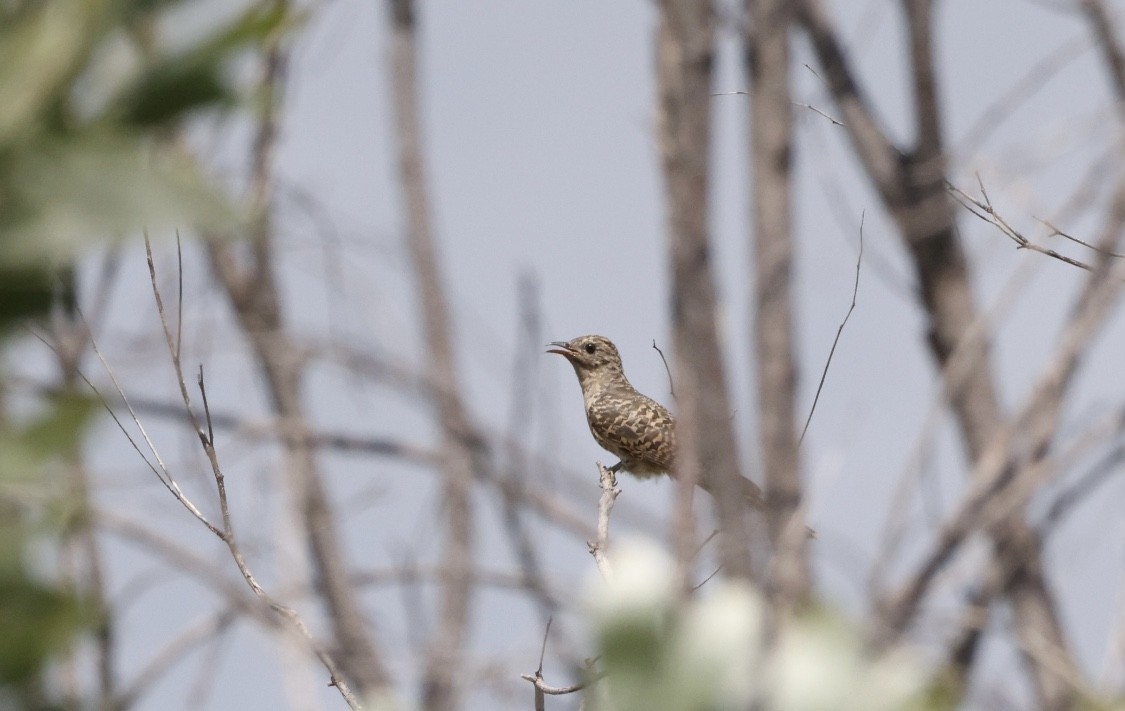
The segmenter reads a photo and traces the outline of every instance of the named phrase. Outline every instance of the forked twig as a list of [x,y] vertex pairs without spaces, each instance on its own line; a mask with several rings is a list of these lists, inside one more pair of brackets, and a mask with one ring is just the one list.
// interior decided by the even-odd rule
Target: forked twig
[[[185,495],[167,468],[139,419],[131,403],[123,391],[113,371],[101,353],[91,333],[90,340],[91,348],[98,357],[114,385],[120,399],[130,413],[131,418],[140,431],[145,442],[156,460],[155,465],[142,450],[136,440],[124,425],[101,390],[79,369],[77,373],[99,400],[119,429],[126,437],[130,444],[161,483],[188,511],[216,535],[221,537],[222,532],[218,527],[211,523],[195,504]],[[54,351],[56,347],[41,335],[33,331],[32,334]],[[87,328],[90,326],[80,310],[76,310]]]
[[[1017,245],[1017,249],[1025,249],[1042,254],[1087,271],[1093,271],[1094,267],[1087,263],[1062,254],[1054,250],[1043,247],[1033,242],[1009,224],[994,208],[978,174],[978,182],[983,200],[973,197],[951,183],[946,183],[947,189],[957,202],[973,215],[997,228]],[[1094,249],[1093,246],[1071,237],[1052,227],[1057,234]]]
[[[256,597],[289,622],[290,628],[298,638],[321,662],[330,675],[329,685],[336,688],[351,709],[360,709],[361,705],[347,683],[332,656],[314,640],[307,627],[296,611],[274,600],[257,581],[244,556],[234,534],[224,476],[214,445],[214,437],[209,405],[206,392],[202,364],[199,369],[198,384],[203,402],[206,431],[202,426],[192,406],[182,366],[179,349],[170,329],[157,281],[150,241],[146,232],[145,243],[150,280],[159,316],[186,412],[199,438],[212,470],[216,484],[223,525],[221,530],[203,519],[210,530],[225,543],[241,575]],[[124,394],[118,385],[118,391],[124,400]],[[150,441],[155,456],[159,457]],[[161,469],[167,471],[162,462]]]

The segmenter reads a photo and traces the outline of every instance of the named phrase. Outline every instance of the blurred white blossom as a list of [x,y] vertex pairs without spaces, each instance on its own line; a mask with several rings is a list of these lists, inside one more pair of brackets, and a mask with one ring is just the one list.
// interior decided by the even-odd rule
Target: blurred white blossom
[[609,552],[613,572],[612,579],[606,580],[599,575],[592,576],[587,586],[590,609],[598,624],[612,624],[624,617],[652,614],[662,615],[673,607],[677,599],[674,563],[658,545],[643,539],[625,539]]
[[866,653],[857,633],[829,614],[810,615],[788,624],[767,654],[765,637],[765,606],[758,592],[747,583],[716,582],[685,602],[679,597],[674,561],[653,542],[633,540],[621,543],[609,553],[614,573],[610,581],[596,576],[587,587],[587,602],[604,678],[593,687],[597,708],[603,711],[720,711],[749,708],[759,700],[775,711],[896,711],[918,708],[926,680],[919,667],[905,654],[872,661]]
[[823,614],[793,621],[785,630],[772,659],[771,672],[771,701],[774,708],[790,711],[900,711],[920,707],[917,702],[926,680],[919,666],[903,651],[873,661],[865,651],[858,634],[837,619]]
[[[761,664],[763,604],[758,594],[748,584],[722,581],[686,607],[677,633],[671,641],[673,665],[682,679],[683,687],[691,691],[690,698],[707,701],[704,708],[746,708],[758,690],[754,672]],[[701,708],[696,703],[683,708]]]

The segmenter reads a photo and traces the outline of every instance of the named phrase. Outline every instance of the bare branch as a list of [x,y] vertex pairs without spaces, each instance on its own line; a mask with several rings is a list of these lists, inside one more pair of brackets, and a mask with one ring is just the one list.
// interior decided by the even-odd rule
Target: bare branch
[[[713,493],[721,529],[719,555],[728,576],[751,578],[750,536],[745,518],[737,443],[730,419],[731,408],[717,324],[715,281],[709,257],[708,211],[709,201],[709,156],[711,148],[711,86],[715,56],[715,18],[712,0],[668,0],[659,4],[660,18],[657,34],[658,134],[665,184],[668,246],[672,280],[672,320],[676,380],[681,387],[677,417],[678,531],[690,531],[691,501],[695,485],[702,484]],[[680,560],[696,546],[693,540],[679,540]]]
[[206,246],[212,272],[224,289],[240,327],[250,345],[256,365],[260,369],[273,410],[285,424],[283,443],[285,482],[309,549],[339,655],[343,676],[335,678],[340,686],[345,676],[364,697],[378,697],[390,686],[388,673],[356,593],[348,584],[349,572],[335,517],[316,454],[308,444],[307,433],[311,430],[303,402],[305,368],[287,328],[278,287],[270,206],[280,98],[287,75],[289,51],[275,40],[266,52],[261,85],[265,106],[255,130],[251,167],[252,231],[249,245],[235,245],[221,235],[209,234]]
[[149,240],[145,239],[150,279],[159,316],[164,331],[165,343],[171,358],[185,408],[210,464],[216,484],[223,525],[221,532],[210,525],[211,530],[228,546],[230,554],[243,578],[255,596],[286,619],[299,638],[303,638],[328,671],[330,678],[330,685],[334,686],[352,709],[360,708],[359,703],[332,656],[323,648],[314,642],[304,622],[295,611],[275,601],[258,582],[245,559],[234,533],[224,476],[214,444],[214,434],[204,381],[202,365],[199,371],[198,384],[204,405],[204,414],[207,430],[202,428],[191,404],[177,345],[168,326],[162,298],[159,290]]
[[600,572],[605,580],[613,580],[611,564],[606,556],[609,544],[609,530],[610,518],[614,503],[620,492],[618,488],[614,471],[605,467],[599,462],[597,466],[599,471],[599,484],[602,492],[599,500],[596,539],[587,543],[589,551],[593,557]]
[[793,294],[792,157],[794,149],[793,107],[790,84],[790,30],[792,23],[792,4],[786,0],[746,0],[749,21],[744,34],[744,72],[750,82],[750,158],[753,174],[752,216],[753,224],[754,313],[751,327],[758,394],[757,405],[768,530],[775,557],[770,567],[775,576],[767,586],[771,599],[781,611],[802,604],[807,595],[810,575],[803,536],[792,546],[783,545],[784,536],[794,517],[803,511],[799,439],[796,427],[797,359],[794,335]]
[[[1089,264],[1062,254],[1054,250],[1043,247],[1031,241],[1020,232],[1014,228],[1001,216],[996,212],[982,186],[982,193],[983,201],[975,198],[949,183],[947,187],[956,200],[972,214],[980,219],[993,225],[1016,243],[1018,249],[1026,249],[1042,254],[1087,271],[1092,271],[1093,267]],[[1056,230],[1056,234],[1063,234]]]
[[[956,217],[952,200],[945,188],[945,153],[937,101],[937,84],[934,71],[932,0],[903,0],[910,42],[917,134],[911,150],[897,149],[875,120],[820,0],[799,0],[799,17],[809,35],[830,90],[841,111],[854,147],[895,222],[912,259],[919,282],[919,295],[929,318],[929,344],[934,361],[943,368],[965,339],[971,324],[978,322],[965,255],[956,231]],[[982,476],[982,467],[1003,420],[990,369],[990,349],[987,339],[981,337],[965,350],[966,376],[949,389],[950,402],[977,476]],[[1022,587],[1010,593],[1018,624],[1036,628],[1058,650],[1066,648],[1052,597],[1041,576],[1017,576]],[[1035,682],[1040,701],[1045,708],[1063,708],[1067,702],[1069,689],[1059,684],[1057,675],[1027,654],[1023,657]],[[996,536],[1019,535],[1028,528],[1017,510],[1007,526],[993,531]],[[1039,550],[1031,546],[1023,564],[1029,571],[1039,564]]]
[[1102,51],[1104,62],[1108,68],[1119,109],[1125,119],[1125,53],[1117,39],[1110,15],[1102,0],[1082,0],[1081,5]]
[[589,685],[590,681],[585,681],[572,685],[564,687],[555,687],[547,685],[543,680],[541,674],[522,674],[521,678],[531,682],[535,687],[537,691],[547,695],[566,695],[580,691],[584,689]]
[[1047,227],[1052,231],[1050,236],[1058,236],[1096,252],[1109,256],[1119,258],[1125,257],[1125,253],[1105,249],[1073,236],[1061,230],[1049,221],[1043,220],[1036,218],[1042,224]]
[[91,346],[110,378],[119,396],[126,407],[134,424],[138,429],[157,464],[152,464],[144,454],[95,386],[83,376],[84,380],[101,400],[104,406],[134,448],[168,491],[198,520],[217,536],[223,538],[223,532],[204,515],[200,510],[184,493],[164,462],[120,385],[112,369],[96,344],[96,340],[91,337]]
[[[1072,485],[1065,489],[1056,497],[1044,518],[1043,529],[1048,532],[1056,528],[1077,505],[1087,499],[1114,475],[1120,473],[1122,463],[1125,459],[1125,446],[1118,445],[1101,457],[1097,463],[1092,467]],[[1120,422],[1125,423],[1125,416]]]
[[[934,577],[971,533],[996,525],[1007,511],[996,508],[997,501],[1006,509],[1019,512],[1029,493],[1014,499],[1010,495],[1016,485],[1038,480],[1043,470],[1039,458],[1048,445],[1062,399],[1082,356],[1087,352],[1091,339],[1096,335],[1125,284],[1125,261],[1111,271],[1100,270],[1092,274],[1072,317],[1061,337],[1058,352],[1042,371],[1036,386],[1020,412],[1010,424],[1000,429],[976,463],[972,488],[943,528],[937,544],[924,558],[916,573],[882,607],[881,619],[886,630],[901,631]],[[1030,466],[1018,468],[1016,459],[1021,453],[1011,445],[1017,432],[1030,439],[1025,450],[1034,454]]]
[[438,249],[431,225],[429,195],[424,162],[417,76],[416,24],[417,18],[414,0],[389,0],[392,33],[391,82],[401,184],[406,207],[407,247],[419,297],[428,362],[429,380],[434,384],[438,421],[442,433],[443,505],[446,518],[443,564],[447,571],[441,593],[438,628],[430,643],[423,680],[423,705],[430,711],[450,711],[458,705],[458,687],[473,595],[472,576],[475,525],[472,496],[475,436],[464,408],[457,379],[448,300],[439,264]]

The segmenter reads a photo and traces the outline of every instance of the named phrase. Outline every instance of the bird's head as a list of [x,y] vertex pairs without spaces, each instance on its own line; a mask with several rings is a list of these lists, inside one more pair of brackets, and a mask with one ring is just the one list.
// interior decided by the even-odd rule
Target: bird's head
[[623,376],[623,368],[621,359],[617,349],[611,341],[600,335],[589,335],[575,338],[567,342],[552,342],[548,345],[553,346],[547,352],[562,355],[571,362],[581,382],[585,383],[588,377],[597,378]]

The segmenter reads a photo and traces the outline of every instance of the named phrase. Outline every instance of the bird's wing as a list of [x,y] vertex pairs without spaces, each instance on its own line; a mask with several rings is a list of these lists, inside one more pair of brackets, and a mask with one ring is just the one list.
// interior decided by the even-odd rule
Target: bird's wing
[[636,392],[621,394],[607,394],[593,402],[587,413],[591,429],[600,445],[613,453],[638,465],[645,465],[653,471],[669,471],[673,465],[676,446],[674,420],[668,410],[658,403]]

